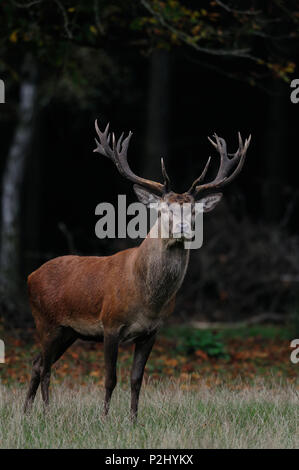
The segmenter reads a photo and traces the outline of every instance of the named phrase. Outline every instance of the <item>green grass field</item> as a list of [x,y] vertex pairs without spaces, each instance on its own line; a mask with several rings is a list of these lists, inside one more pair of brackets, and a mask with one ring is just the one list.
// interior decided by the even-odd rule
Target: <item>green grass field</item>
[[113,397],[110,415],[105,420],[101,417],[103,390],[94,384],[71,388],[66,384],[57,384],[52,387],[52,403],[50,409],[44,413],[39,393],[34,407],[30,415],[24,416],[22,412],[25,390],[23,386],[15,388],[8,386],[0,386],[0,448],[294,448],[299,447],[299,415],[298,392],[294,385],[286,385],[275,381],[264,383],[261,379],[248,386],[239,382],[240,387],[232,390],[224,385],[209,387],[203,382],[191,389],[185,384],[169,380],[164,380],[156,383],[148,383],[143,389],[141,397],[139,422],[135,425],[130,424],[128,412],[129,402],[129,392],[127,387],[118,387]]

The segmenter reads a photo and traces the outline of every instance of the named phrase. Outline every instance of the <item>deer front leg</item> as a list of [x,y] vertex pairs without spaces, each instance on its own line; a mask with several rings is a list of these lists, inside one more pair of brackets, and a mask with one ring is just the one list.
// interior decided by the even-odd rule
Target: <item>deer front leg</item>
[[131,375],[131,417],[132,421],[136,421],[137,417],[139,396],[140,391],[143,377],[145,366],[152,348],[155,341],[156,335],[156,331],[154,333],[136,341],[135,348],[134,357]]
[[117,381],[116,370],[116,366],[118,351],[119,339],[119,335],[108,333],[104,335],[104,349],[105,371],[105,392],[104,409],[103,413],[105,417],[108,414],[111,397]]

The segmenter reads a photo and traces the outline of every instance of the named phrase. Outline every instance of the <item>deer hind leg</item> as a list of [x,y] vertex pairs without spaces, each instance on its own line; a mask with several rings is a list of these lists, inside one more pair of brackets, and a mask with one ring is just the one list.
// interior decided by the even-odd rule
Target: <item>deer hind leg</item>
[[33,364],[32,374],[26,399],[24,408],[24,412],[28,411],[32,405],[39,385],[41,383],[41,391],[43,400],[46,406],[49,402],[49,387],[50,383],[51,367],[73,343],[77,337],[76,333],[71,328],[59,327],[53,331],[47,341],[42,342],[42,352],[34,359]]
[[41,392],[43,401],[46,406],[49,404],[49,389],[51,373],[51,367],[63,354],[74,342],[77,338],[77,334],[70,328],[64,327],[60,327],[52,333],[51,337],[44,346],[43,351],[42,357],[41,378]]
[[28,391],[27,394],[25,403],[24,408],[24,413],[26,413],[32,406],[38,387],[40,383],[41,366],[42,362],[42,356],[43,355],[39,354],[34,358],[33,362],[32,373]]

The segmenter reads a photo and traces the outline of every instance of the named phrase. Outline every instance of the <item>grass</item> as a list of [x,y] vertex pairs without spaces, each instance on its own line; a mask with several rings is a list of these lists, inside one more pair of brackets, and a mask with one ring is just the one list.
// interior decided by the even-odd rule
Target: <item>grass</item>
[[104,421],[101,416],[104,387],[104,366],[103,345],[99,344],[76,342],[64,355],[53,368],[51,391],[51,408],[44,414],[39,392],[32,413],[28,416],[23,415],[22,408],[30,375],[32,359],[39,349],[34,340],[33,331],[21,332],[0,332],[0,337],[5,340],[5,364],[0,365],[0,448],[223,448],[299,448],[299,424],[298,379],[299,365],[290,362],[290,341],[297,337],[291,328],[272,325],[263,325],[246,328],[197,330],[188,326],[173,325],[164,328],[158,338],[146,367],[145,384],[142,389],[139,421],[135,427],[129,422],[129,379],[132,360],[132,346],[122,346],[119,353],[118,370],[118,386],[113,396],[110,416]]
[[150,381],[142,388],[139,421],[135,426],[130,423],[128,411],[129,405],[129,390],[125,384],[118,385],[112,400],[110,415],[104,420],[101,416],[103,393],[103,387],[90,383],[84,386],[68,383],[54,383],[51,389],[51,405],[49,411],[44,414],[39,392],[31,414],[24,416],[22,410],[25,393],[25,386],[0,385],[0,448],[190,448],[299,448],[299,416],[298,389],[295,384],[286,383],[283,379],[264,380],[258,377],[253,384],[248,385],[243,379],[212,386],[200,379],[196,385],[178,380]]

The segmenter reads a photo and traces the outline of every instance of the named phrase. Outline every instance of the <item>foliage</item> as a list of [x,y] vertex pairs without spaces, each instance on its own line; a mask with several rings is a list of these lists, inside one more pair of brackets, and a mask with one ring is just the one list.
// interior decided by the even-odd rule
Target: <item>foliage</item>
[[[235,0],[227,4],[219,0],[199,2],[183,0],[141,0],[137,2],[127,2],[123,0],[89,0],[82,2],[69,0],[62,2],[58,0],[50,1],[44,0],[11,0],[0,5],[0,23],[1,31],[0,50],[1,54],[0,69],[18,79],[19,70],[14,66],[26,52],[30,51],[42,65],[64,72],[68,67],[75,82],[80,71],[80,66],[73,53],[77,47],[92,49],[95,56],[99,50],[114,56],[120,56],[128,49],[136,49],[142,53],[147,53],[154,47],[175,48],[184,46],[186,50],[193,50],[203,65],[211,67],[220,72],[225,72],[248,82],[253,85],[270,75],[288,81],[295,68],[294,58],[298,36],[299,11],[297,3],[293,0],[286,5],[278,0],[273,1],[270,8],[266,2],[257,9],[253,0],[242,2]],[[235,59],[235,66],[227,59]]]
[[188,328],[182,328],[179,335],[176,349],[179,353],[184,354],[190,355],[195,353],[196,356],[205,358],[210,357],[220,357],[226,359],[230,358],[223,343],[220,335],[210,330],[200,330]]
[[[263,76],[267,70],[289,83],[289,75],[294,72],[295,64],[288,54],[290,45],[295,46],[295,41],[298,37],[299,11],[297,2],[289,2],[287,7],[279,1],[273,1],[270,9],[267,5],[256,7],[256,2],[250,1],[235,1],[227,3],[219,0],[200,2],[200,8],[197,2],[191,2],[175,0],[140,0],[151,16],[141,18],[137,24],[139,28],[146,27],[148,33],[159,38],[160,45],[186,45],[200,54],[214,56],[221,58],[233,58],[246,59],[249,63],[250,75],[247,81],[254,86]],[[240,78],[246,80],[246,72],[236,71]],[[237,62],[240,69],[240,61]],[[225,67],[223,60],[221,64]]]
[[244,327],[230,328],[224,328],[218,331],[218,333],[224,342],[230,339],[239,340],[244,340],[246,344],[247,338],[257,338],[261,340],[277,342],[288,340],[292,337],[292,326],[279,326],[270,324],[266,325],[262,324],[258,325]]

